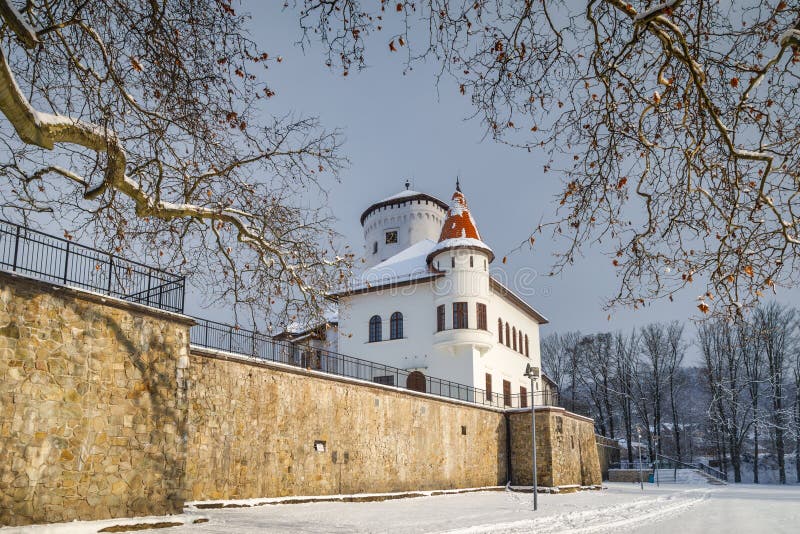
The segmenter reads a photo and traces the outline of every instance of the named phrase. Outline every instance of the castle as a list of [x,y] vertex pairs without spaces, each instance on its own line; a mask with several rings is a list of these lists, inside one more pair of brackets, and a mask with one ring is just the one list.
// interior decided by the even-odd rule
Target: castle
[[[360,219],[364,235],[364,271],[352,280],[345,290],[335,295],[338,306],[338,318],[332,315],[326,328],[291,333],[288,338],[406,371],[407,375],[399,377],[389,373],[372,377],[375,382],[424,392],[443,387],[442,381],[469,386],[461,392],[448,392],[448,396],[503,406],[527,407],[531,381],[523,376],[527,365],[540,367],[539,326],[548,320],[491,274],[489,268],[495,258],[492,248],[482,240],[466,198],[457,182],[450,204],[430,195],[409,188],[373,204],[363,212]],[[546,403],[554,385],[544,376],[542,384],[534,384]]]

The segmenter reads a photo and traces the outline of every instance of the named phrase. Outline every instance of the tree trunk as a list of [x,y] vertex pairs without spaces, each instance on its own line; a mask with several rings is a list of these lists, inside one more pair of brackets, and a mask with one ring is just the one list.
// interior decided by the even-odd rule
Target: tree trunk
[[682,454],[680,440],[680,431],[678,423],[677,408],[676,408],[673,376],[671,374],[670,379],[670,395],[673,429],[673,433],[675,442],[676,458],[680,461],[682,460]]
[[754,439],[753,480],[754,485],[759,483],[759,475],[758,471],[759,467],[759,428],[757,412],[757,400],[753,400],[753,417]]
[[[795,456],[796,472],[797,478],[796,482],[800,484],[800,380],[796,380],[795,388],[796,392],[795,405],[795,431],[796,439]],[[800,374],[796,374],[796,378],[800,378]]]
[[783,407],[782,402],[782,390],[779,383],[773,401],[775,428],[775,444],[779,473],[779,484],[786,484],[785,455],[783,419],[782,414]]

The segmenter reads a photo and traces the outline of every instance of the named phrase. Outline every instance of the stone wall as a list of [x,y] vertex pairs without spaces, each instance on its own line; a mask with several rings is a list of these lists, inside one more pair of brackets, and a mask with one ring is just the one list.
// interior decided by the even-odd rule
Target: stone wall
[[[188,348],[191,319],[114,299],[0,272],[0,526],[181,512],[185,499],[196,500],[464,488],[506,484],[509,465],[513,484],[530,484],[530,411],[504,411],[281,365]],[[591,420],[554,408],[537,409],[538,482],[544,486],[599,484],[599,467]]]
[[10,525],[181,512],[183,501],[185,450],[180,441],[185,431],[185,392],[182,375],[188,363],[188,319],[112,299],[52,285],[0,272],[0,525]]
[[323,375],[301,369],[201,352],[193,348],[190,363],[192,378],[189,389],[189,432],[187,474],[188,495],[191,500],[203,500],[300,495],[319,495],[494,486],[506,482],[506,427],[502,412],[385,387]]
[[[640,483],[640,471],[637,469],[609,469],[609,476],[608,480],[611,482],[631,482]],[[641,480],[646,481],[651,471],[648,469],[641,471]]]
[[[544,407],[536,409],[537,485],[549,487],[578,486],[590,486],[600,484],[602,480],[592,420],[566,411],[562,408]],[[508,414],[511,439],[511,485],[527,486],[532,484],[531,410],[513,410]]]
[[595,436],[601,472],[603,480],[608,480],[609,474],[608,474],[610,465],[615,464],[619,464],[620,460],[621,449],[617,441],[600,435]]

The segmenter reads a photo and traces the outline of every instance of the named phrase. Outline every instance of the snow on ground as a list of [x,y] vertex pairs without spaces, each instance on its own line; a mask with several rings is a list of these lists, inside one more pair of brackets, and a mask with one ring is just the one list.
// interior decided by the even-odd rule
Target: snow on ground
[[[707,486],[672,484],[658,487],[648,484],[642,492],[637,484],[608,483],[606,490],[561,494],[539,494],[539,511],[532,512],[532,494],[503,491],[487,491],[360,503],[332,502],[268,505],[245,508],[194,510],[185,515],[157,518],[162,521],[183,521],[185,525],[151,532],[176,533],[349,533],[353,532],[422,534],[427,533],[465,534],[574,533],[616,532],[685,534],[714,532],[737,533],[796,533],[800,524],[800,486],[765,486],[745,485]],[[0,529],[0,534],[23,533],[37,534],[46,532],[54,534],[90,533],[113,524],[146,522],[143,517],[124,520],[112,520],[31,527],[24,529]],[[191,521],[206,517],[209,522],[196,524]]]

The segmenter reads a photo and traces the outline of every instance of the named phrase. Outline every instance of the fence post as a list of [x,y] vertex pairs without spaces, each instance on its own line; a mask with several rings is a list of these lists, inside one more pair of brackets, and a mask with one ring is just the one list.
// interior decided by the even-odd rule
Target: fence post
[[70,243],[68,240],[66,244],[65,257],[63,276],[63,282],[66,286],[68,275],[68,264],[70,248]]
[[233,352],[232,348],[233,342],[233,326],[230,327],[229,340],[229,352]]
[[12,271],[16,271],[18,255],[19,244],[21,227],[17,225],[16,230],[15,244],[14,251],[14,255],[12,265]]
[[113,266],[113,255],[109,255],[109,272],[108,277],[107,294],[111,295],[112,282]]
[[151,270],[148,269],[148,279],[146,297],[146,304],[150,306],[150,302],[151,282]]
[[180,313],[184,313],[185,309],[185,295],[186,297],[185,282],[186,279],[185,276],[181,277],[180,285],[181,291],[181,304]]
[[209,321],[205,321],[204,327],[205,331],[205,337],[204,335],[205,341],[205,346],[208,347],[209,347],[208,340],[208,338],[210,326],[208,322]]

